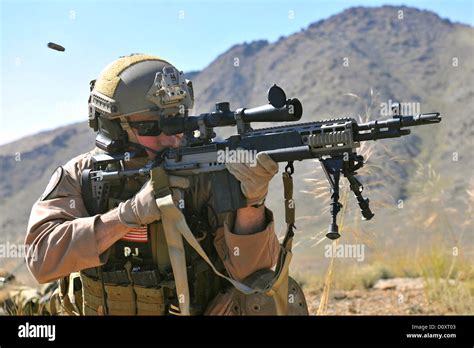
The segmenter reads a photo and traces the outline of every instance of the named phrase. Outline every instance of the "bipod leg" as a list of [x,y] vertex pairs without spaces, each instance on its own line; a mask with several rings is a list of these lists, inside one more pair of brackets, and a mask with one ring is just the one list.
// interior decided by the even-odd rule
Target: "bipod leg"
[[362,215],[364,219],[369,220],[375,215],[371,210],[369,204],[369,199],[362,196],[363,186],[360,182],[354,175],[354,173],[344,173],[350,184],[350,188],[354,194],[358,202]]
[[339,201],[339,183],[340,175],[343,165],[343,158],[329,158],[320,160],[323,169],[330,184],[331,188],[331,199],[330,208],[331,220],[326,237],[332,240],[338,239],[340,235],[337,223],[337,215],[341,209],[342,205]]

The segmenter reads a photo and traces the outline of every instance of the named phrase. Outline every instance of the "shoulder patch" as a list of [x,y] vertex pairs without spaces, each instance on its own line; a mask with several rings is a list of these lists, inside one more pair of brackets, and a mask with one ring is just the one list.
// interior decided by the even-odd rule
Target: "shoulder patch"
[[56,189],[62,178],[64,173],[64,170],[62,166],[60,166],[56,168],[51,177],[50,180],[43,193],[38,200],[43,201],[49,198],[50,194]]

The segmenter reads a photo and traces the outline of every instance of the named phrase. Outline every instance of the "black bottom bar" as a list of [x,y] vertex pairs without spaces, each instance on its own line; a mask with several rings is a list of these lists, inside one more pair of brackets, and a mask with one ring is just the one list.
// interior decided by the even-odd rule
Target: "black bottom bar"
[[[224,346],[228,343],[241,344],[257,344],[261,345],[276,343],[292,346],[304,344],[318,345],[323,343],[330,344],[359,345],[373,344],[382,345],[422,345],[427,346],[444,345],[453,346],[466,345],[471,347],[474,341],[472,316],[337,316],[317,317],[310,317],[0,317],[0,344],[1,348],[16,345],[35,345],[46,346],[50,344],[73,345],[129,345],[135,347],[147,343],[159,346],[165,344],[174,345],[179,343],[189,345],[203,344],[208,345],[216,344]],[[36,335],[40,333],[47,337],[18,337]],[[47,327],[42,325],[54,325],[54,341],[51,327]]]

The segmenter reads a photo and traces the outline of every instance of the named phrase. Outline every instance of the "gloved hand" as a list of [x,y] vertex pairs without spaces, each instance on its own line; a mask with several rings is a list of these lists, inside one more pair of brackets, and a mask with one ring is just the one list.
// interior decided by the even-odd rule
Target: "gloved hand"
[[247,199],[248,206],[259,204],[263,203],[268,191],[268,186],[271,179],[278,171],[278,163],[272,160],[270,156],[265,153],[258,153],[256,157],[256,165],[252,167],[249,163],[226,163],[226,167],[230,173],[234,175],[241,183],[241,189],[244,195]]
[[[150,179],[144,185],[138,193],[128,200],[119,204],[118,209],[118,217],[120,222],[131,227],[138,227],[149,224],[162,218],[156,202],[155,193]],[[169,176],[169,182],[170,188],[179,188],[184,189],[189,187],[189,181],[187,178],[175,176]]]

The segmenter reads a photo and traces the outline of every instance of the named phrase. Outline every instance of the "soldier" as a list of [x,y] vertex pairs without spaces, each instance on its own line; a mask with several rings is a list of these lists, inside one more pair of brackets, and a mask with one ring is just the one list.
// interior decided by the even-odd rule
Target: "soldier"
[[[105,155],[122,156],[119,165],[121,169],[141,168],[164,148],[179,147],[182,134],[170,136],[161,133],[157,120],[163,117],[183,117],[193,105],[194,99],[192,85],[174,66],[159,57],[139,54],[119,58],[106,67],[97,80],[92,81],[89,102],[89,125],[97,131],[96,148],[71,160],[63,166],[57,168],[44,192],[32,208],[25,243],[29,248],[27,259],[28,268],[38,282],[43,283],[59,280],[58,292],[54,297],[61,311],[74,315],[103,315],[230,314],[274,314],[274,304],[256,306],[248,303],[255,313],[249,313],[238,299],[243,294],[232,290],[228,281],[217,275],[216,270],[239,282],[258,272],[272,268],[278,259],[279,245],[275,232],[272,213],[264,204],[269,182],[279,167],[268,155],[258,155],[256,167],[244,163],[226,164],[228,169],[241,183],[242,191],[247,198],[248,206],[231,213],[216,215],[210,202],[210,179],[205,173],[191,178],[169,176],[166,181],[171,188],[178,188],[185,194],[182,203],[174,195],[174,204],[184,204],[185,222],[214,266],[215,270],[203,259],[203,254],[184,242],[184,253],[178,251],[181,236],[173,242],[162,221],[165,213],[158,198],[154,181],[140,177],[123,179],[106,194],[107,210],[97,211],[98,192],[92,191],[86,171],[100,165],[100,157]],[[305,313],[306,307],[301,291],[298,287],[295,291],[300,308],[291,313]],[[246,296],[261,304],[260,294]],[[185,265],[178,266],[180,257],[175,255],[185,255]]]

